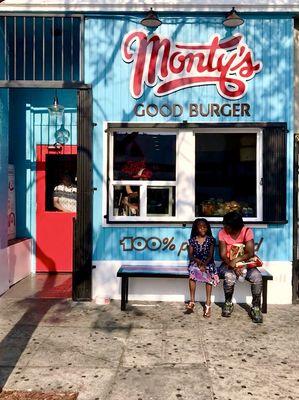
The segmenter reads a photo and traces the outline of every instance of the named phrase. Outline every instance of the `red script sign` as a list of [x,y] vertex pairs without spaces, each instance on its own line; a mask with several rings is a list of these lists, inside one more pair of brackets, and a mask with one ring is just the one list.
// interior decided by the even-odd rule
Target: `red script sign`
[[225,98],[234,100],[244,96],[248,87],[247,81],[253,78],[262,68],[262,61],[254,61],[252,51],[243,40],[243,36],[239,34],[221,40],[218,34],[213,36],[210,43],[175,43],[156,34],[149,36],[143,31],[136,30],[128,33],[124,38],[122,44],[122,57],[125,62],[133,64],[130,85],[131,94],[135,99],[142,96],[146,85],[154,88],[155,96],[165,96],[178,90],[194,86],[215,85],[219,94]]

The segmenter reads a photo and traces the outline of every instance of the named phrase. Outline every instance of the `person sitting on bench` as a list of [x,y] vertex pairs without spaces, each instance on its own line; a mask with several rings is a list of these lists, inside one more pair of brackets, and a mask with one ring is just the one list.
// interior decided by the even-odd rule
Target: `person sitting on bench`
[[[219,242],[219,251],[221,260],[223,261],[219,268],[219,276],[225,280],[223,285],[225,298],[225,303],[222,310],[222,317],[230,317],[233,310],[232,295],[233,297],[234,288],[238,275],[240,272],[237,266],[237,263],[243,261],[247,261],[254,256],[254,237],[252,229],[245,227],[241,214],[236,211],[232,211],[224,215],[223,220],[224,228],[220,230],[218,234]],[[253,322],[262,324],[263,320],[261,309],[262,275],[256,267],[247,269],[246,279],[251,283],[252,301],[252,305],[250,313]],[[235,244],[245,244],[244,255],[231,260],[229,257],[231,246]]]

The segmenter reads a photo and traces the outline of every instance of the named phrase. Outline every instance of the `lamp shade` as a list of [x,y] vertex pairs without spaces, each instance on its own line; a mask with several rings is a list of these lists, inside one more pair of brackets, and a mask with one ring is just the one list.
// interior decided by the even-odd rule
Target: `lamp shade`
[[70,133],[64,126],[64,124],[61,124],[61,126],[54,134],[54,138],[55,136],[56,143],[62,144],[63,145],[67,143],[70,137]]
[[62,117],[64,111],[64,107],[63,106],[59,104],[57,96],[54,96],[53,104],[52,105],[48,107],[48,109],[50,116],[57,117]]
[[153,11],[152,7],[145,17],[139,22],[144,26],[150,28],[155,28],[161,25],[162,23],[157,16],[157,14]]
[[241,25],[245,22],[244,21],[237,13],[234,7],[232,9],[227,16],[223,23],[224,26],[233,28]]

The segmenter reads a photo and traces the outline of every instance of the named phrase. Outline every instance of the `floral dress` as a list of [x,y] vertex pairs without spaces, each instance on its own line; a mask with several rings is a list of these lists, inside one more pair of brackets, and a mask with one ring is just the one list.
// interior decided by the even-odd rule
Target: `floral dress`
[[[212,284],[210,285],[217,286],[219,283],[219,278],[217,272],[213,256],[206,266],[205,272],[201,271],[196,262],[190,261],[188,266],[189,274],[189,278],[198,282],[202,282]],[[215,244],[215,240],[213,237],[207,236],[204,242],[201,244],[197,241],[195,237],[188,240],[188,244],[193,248],[193,257],[197,258],[203,262],[210,256],[210,250],[211,246]]]

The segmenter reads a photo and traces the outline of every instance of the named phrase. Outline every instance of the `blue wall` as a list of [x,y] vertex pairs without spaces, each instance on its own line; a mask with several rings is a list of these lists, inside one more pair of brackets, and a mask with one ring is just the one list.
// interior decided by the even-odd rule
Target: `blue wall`
[[[103,121],[144,122],[169,122],[172,118],[152,117],[135,117],[132,111],[136,102],[129,93],[129,84],[132,64],[126,64],[122,59],[120,50],[122,40],[125,34],[134,29],[140,30],[139,17],[126,17],[91,18],[86,20],[85,45],[85,81],[93,86],[94,104],[93,102],[94,121],[98,124],[94,131],[94,186],[98,188],[94,196],[94,260],[113,259],[178,259],[177,251],[162,250],[149,252],[140,251],[122,252],[119,240],[125,236],[153,236],[164,237],[175,236],[177,244],[187,239],[190,232],[190,228],[172,227],[153,228],[147,227],[102,227],[103,206],[102,201],[103,175],[103,141],[107,139],[103,129]],[[239,102],[251,103],[251,116],[240,118],[227,117],[213,118],[193,118],[183,115],[180,120],[186,119],[190,122],[276,122],[287,122],[289,130],[287,163],[288,167],[288,180],[287,219],[292,222],[292,175],[293,153],[293,21],[286,15],[276,16],[268,14],[258,18],[249,15],[245,17],[245,24],[236,29],[232,33],[241,32],[244,36],[245,42],[253,49],[254,59],[263,61],[263,69],[249,84],[248,92]],[[191,14],[178,17],[163,17],[163,24],[156,32],[177,42],[194,43],[210,41],[211,36],[217,33],[222,37],[228,36],[229,32],[222,24],[222,19],[216,16],[202,16]],[[264,235],[265,240],[259,255],[266,260],[292,260],[292,224],[280,225],[271,225],[267,229],[257,228],[255,234],[257,239]],[[191,102],[198,103],[226,103],[230,101],[220,97],[213,85],[185,89],[165,97],[160,98],[153,96],[153,89],[147,88],[143,96],[138,102],[162,104],[166,102],[183,104],[184,108]],[[180,259],[186,258],[186,252],[181,254]]]
[[[36,190],[35,186],[36,152],[36,145],[41,144],[55,144],[54,132],[60,127],[60,121],[50,120],[47,107],[53,103],[54,90],[42,89],[12,89],[10,92],[10,129],[9,152],[9,162],[15,165],[16,179],[16,205],[17,237],[35,237],[35,218]],[[68,144],[76,144],[77,134],[77,120],[76,97],[76,91],[72,90],[58,90],[59,103],[65,105],[65,127],[70,131],[71,135]]]

